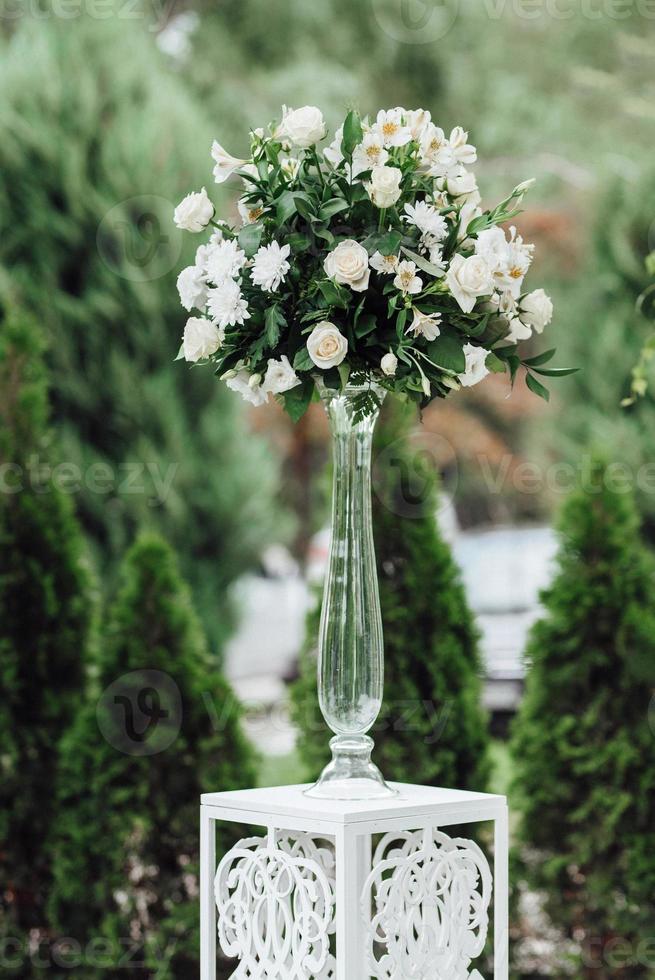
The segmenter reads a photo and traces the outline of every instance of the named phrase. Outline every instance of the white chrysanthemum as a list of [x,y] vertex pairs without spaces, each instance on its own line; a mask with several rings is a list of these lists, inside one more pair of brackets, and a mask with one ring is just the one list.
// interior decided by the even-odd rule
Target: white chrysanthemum
[[465,371],[458,375],[460,382],[463,387],[470,387],[480,382],[489,372],[486,366],[486,359],[490,353],[487,349],[469,344],[463,346],[463,350],[466,361]]
[[234,239],[223,240],[215,245],[206,260],[207,278],[218,286],[225,281],[238,276],[247,261],[245,252],[239,248],[238,242]]
[[376,271],[383,274],[392,274],[396,272],[399,262],[398,256],[393,254],[384,255],[377,250],[369,259],[369,265]]
[[225,280],[221,285],[214,289],[209,290],[207,308],[211,316],[215,318],[220,328],[242,324],[245,320],[250,318],[246,302],[242,295],[238,283],[231,280]]
[[429,238],[424,241],[424,243],[428,250],[428,257],[431,264],[438,270],[435,274],[435,277],[439,278],[445,275],[446,269],[446,262],[443,255],[443,247],[441,243],[432,243]]
[[378,166],[382,166],[387,162],[389,155],[384,146],[383,140],[379,133],[374,130],[364,135],[362,142],[356,146],[353,152],[352,169],[352,175],[357,176],[365,171],[369,171]]
[[377,115],[376,122],[372,128],[373,132],[379,134],[385,148],[403,146],[412,140],[412,133],[410,128],[403,123],[403,110],[399,108],[389,110],[380,110]]
[[422,290],[423,284],[421,278],[416,273],[416,266],[414,262],[410,261],[403,261],[398,264],[397,273],[394,279],[394,285],[405,294],[417,294]]
[[195,265],[186,268],[181,271],[177,279],[177,287],[182,306],[188,311],[195,307],[200,310],[204,311],[207,299],[207,287],[203,270],[202,268]]
[[416,226],[423,234],[428,234],[435,240],[440,240],[446,237],[448,233],[448,226],[446,220],[434,206],[424,201],[417,201],[414,205],[408,204],[404,205],[405,219],[409,224]]
[[183,354],[186,360],[193,363],[209,357],[219,349],[223,341],[223,331],[209,319],[202,317],[192,317],[187,320],[184,331],[183,342]]
[[291,266],[287,260],[290,253],[290,248],[288,244],[281,247],[278,242],[275,241],[268,245],[260,247],[254,257],[251,275],[253,284],[260,286],[264,292],[273,292],[277,290]]
[[413,333],[415,337],[422,336],[429,341],[435,340],[440,333],[440,325],[442,318],[442,314],[438,312],[427,314],[422,312],[415,307],[413,320],[407,331]]

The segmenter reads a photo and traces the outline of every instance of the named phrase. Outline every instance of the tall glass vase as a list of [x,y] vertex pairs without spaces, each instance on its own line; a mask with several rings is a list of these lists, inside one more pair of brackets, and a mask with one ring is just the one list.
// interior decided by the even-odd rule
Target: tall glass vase
[[380,403],[386,392],[376,386],[357,387],[353,385],[338,393],[324,388],[322,396],[331,428],[334,462],[331,539],[328,569],[325,581],[319,639],[318,692],[321,711],[334,736],[331,740],[332,759],[307,795],[316,797],[340,799],[368,799],[395,795],[371,760],[374,740],[366,734],[374,724],[382,705],[384,672],[383,636],[371,517],[371,454],[373,433],[379,409],[361,419],[356,411],[368,389],[372,387]]

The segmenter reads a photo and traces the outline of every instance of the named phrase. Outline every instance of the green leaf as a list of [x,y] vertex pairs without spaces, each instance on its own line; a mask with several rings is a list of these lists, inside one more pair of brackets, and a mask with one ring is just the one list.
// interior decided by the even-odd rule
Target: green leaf
[[556,348],[552,348],[540,354],[525,360],[524,363],[532,367],[536,367],[545,364],[552,359],[556,352]]
[[178,353],[175,359],[175,361],[183,360],[184,358],[184,353],[183,344],[182,344],[179,349]]
[[389,255],[396,252],[402,239],[402,233],[397,231],[392,230],[379,237],[377,241],[375,250],[379,251],[383,255]]
[[251,258],[259,248],[264,229],[260,222],[246,225],[240,231],[238,237],[239,244],[248,258]]
[[319,218],[326,221],[331,217],[336,214],[347,209],[349,205],[347,201],[341,198],[332,198],[320,207]]
[[294,196],[294,200],[297,212],[308,221],[311,221],[315,216],[308,204],[309,199],[307,195],[301,196],[297,192]]
[[274,303],[266,309],[265,318],[266,339],[269,347],[273,348],[278,344],[280,337],[280,331],[282,327],[286,326],[286,319],[280,311],[277,304]]
[[302,346],[297,352],[293,360],[293,368],[297,371],[303,371],[312,370],[315,366],[310,356],[306,346]]
[[286,189],[280,196],[277,202],[276,209],[276,219],[279,224],[284,224],[292,215],[296,213],[296,207],[294,194],[290,191]]
[[526,377],[526,383],[528,388],[534,393],[548,402],[550,398],[550,394],[547,388],[543,385],[531,374],[527,372]]
[[426,349],[429,359],[438,366],[453,374],[459,374],[464,372],[466,367],[466,361],[461,340],[452,334],[443,332],[436,339],[428,344]]
[[532,368],[536,373],[542,376],[551,377],[564,377],[576,373],[581,369],[576,367],[572,368],[556,368]]
[[406,307],[403,307],[401,311],[398,314],[396,322],[396,331],[399,338],[403,336],[404,330],[408,315],[408,311]]
[[377,320],[374,314],[369,313],[360,316],[355,326],[355,335],[358,339],[364,337],[373,332],[377,326]]
[[341,147],[341,151],[346,158],[351,158],[354,148],[363,140],[363,132],[360,118],[356,111],[351,110],[348,114],[344,123]]
[[417,253],[403,246],[400,250],[407,256],[423,271],[435,277],[442,278],[443,276],[443,271],[423,257]]
[[318,283],[318,287],[327,303],[331,306],[335,306],[346,309],[348,305],[347,300],[335,282],[329,280],[323,280]]
[[487,356],[485,364],[488,370],[493,373],[504,373],[506,369],[506,363],[493,352]]
[[311,245],[311,240],[307,235],[297,232],[298,233],[293,233],[287,236],[285,243],[290,245],[292,252],[299,252],[306,251]]
[[314,388],[314,382],[312,378],[305,377],[300,384],[284,393],[283,398],[285,409],[293,421],[296,422],[303,416],[311,401]]

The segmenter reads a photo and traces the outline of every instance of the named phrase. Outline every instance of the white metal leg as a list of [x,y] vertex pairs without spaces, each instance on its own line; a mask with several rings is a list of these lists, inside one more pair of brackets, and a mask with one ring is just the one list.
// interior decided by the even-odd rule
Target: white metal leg
[[494,821],[494,838],[495,842],[494,859],[494,980],[508,980],[509,941],[508,922],[508,854],[509,848],[508,833],[508,813],[505,807]]
[[203,806],[201,808],[200,847],[201,865],[200,869],[201,945],[201,980],[216,980],[216,948],[217,926],[213,884],[216,867],[216,829],[215,822]]
[[357,890],[358,850],[357,838],[352,830],[340,827],[336,837],[336,893],[337,949],[337,971],[336,980],[360,980],[361,946],[361,932],[359,902],[359,895]]
[[357,913],[358,929],[357,945],[360,952],[361,971],[360,975],[363,980],[369,978],[370,974],[368,970],[368,958],[361,911],[361,902],[364,886],[371,870],[372,856],[372,838],[370,833],[359,834],[356,839],[357,855],[356,888],[358,907]]

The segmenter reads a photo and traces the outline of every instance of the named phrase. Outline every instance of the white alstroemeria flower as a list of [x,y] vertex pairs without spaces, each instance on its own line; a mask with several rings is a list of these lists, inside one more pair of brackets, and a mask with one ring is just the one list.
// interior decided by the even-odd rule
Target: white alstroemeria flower
[[401,290],[404,295],[408,294],[412,295],[421,292],[423,285],[421,278],[416,273],[416,266],[414,262],[410,261],[403,261],[398,264],[397,273],[393,282],[397,289]]
[[543,289],[537,289],[525,296],[520,302],[520,310],[519,314],[521,321],[533,328],[537,333],[541,334],[546,326],[551,322],[553,314],[553,302]]
[[195,265],[187,267],[181,271],[177,279],[177,287],[182,306],[188,311],[195,307],[203,312],[207,299],[207,287],[203,268]]
[[348,349],[348,340],[333,323],[326,321],[321,321],[314,328],[307,340],[306,344],[309,355],[314,364],[321,369],[326,370],[339,365],[345,359]]
[[368,265],[368,254],[365,248],[354,240],[343,240],[326,257],[324,261],[324,267],[327,277],[334,280],[340,284],[349,286],[353,291],[362,292],[366,290],[369,283],[370,271]]
[[260,247],[254,257],[251,274],[252,282],[261,287],[264,292],[276,292],[289,270],[290,265],[287,259],[290,253],[290,245],[287,244],[281,247],[278,242],[274,241],[270,244]]
[[413,333],[415,337],[422,336],[429,341],[435,340],[440,334],[440,324],[442,320],[442,313],[436,312],[427,314],[422,312],[415,307],[413,311],[414,315],[413,320],[407,331]]
[[405,113],[405,123],[409,128],[413,138],[416,142],[420,143],[423,134],[427,127],[431,121],[431,115],[428,110],[420,109],[409,111]]
[[211,316],[215,318],[220,328],[241,324],[251,316],[248,310],[246,302],[241,293],[239,284],[231,280],[227,279],[217,288],[209,290],[207,308]]
[[378,208],[385,209],[393,206],[400,197],[402,192],[400,185],[402,178],[402,172],[398,168],[383,166],[375,166],[371,173],[371,180],[364,185],[371,200]]
[[338,167],[340,163],[344,160],[343,154],[341,150],[341,146],[343,138],[343,125],[336,130],[333,142],[323,150],[323,155],[334,168]]
[[293,181],[297,177],[300,167],[301,162],[298,158],[292,157],[281,157],[279,161],[281,171],[289,180]]
[[264,206],[261,200],[249,203],[244,197],[237,201],[237,206],[243,225],[254,223],[261,217],[264,212]]
[[[468,243],[472,241],[466,237],[467,230],[469,225],[475,218],[480,216],[483,212],[479,206],[479,202],[474,199],[466,202],[460,207],[459,216],[459,224],[458,233],[460,237],[460,241]],[[475,243],[471,243],[472,247]]]
[[388,255],[384,255],[378,251],[375,251],[369,260],[370,267],[382,274],[391,274],[396,272],[398,266],[399,260],[398,256],[393,254]]
[[208,279],[217,286],[224,282],[239,275],[247,261],[245,252],[240,249],[236,239],[223,239],[215,245],[207,256],[206,265]]
[[522,237],[516,233],[516,227],[511,227],[510,232],[510,239],[508,243],[507,267],[501,271],[500,282],[516,297],[520,296],[523,280],[531,264],[534,251],[534,245],[524,243]]
[[398,364],[398,359],[393,352],[389,352],[383,356],[380,363],[380,367],[383,373],[387,376],[395,376]]
[[287,139],[293,144],[301,148],[309,148],[324,138],[326,131],[326,125],[322,112],[315,106],[306,106],[293,110],[283,105],[283,117],[276,134],[277,138]]
[[373,168],[382,166],[387,162],[389,155],[387,151],[384,147],[383,141],[379,133],[372,131],[365,134],[361,143],[356,146],[353,152],[352,165],[352,175],[357,176],[363,172],[372,170]]
[[205,229],[214,215],[215,209],[207,194],[206,190],[203,186],[200,192],[189,193],[174,210],[174,223],[180,229],[195,233],[199,233]]
[[424,234],[428,234],[436,241],[442,240],[448,233],[448,226],[446,220],[434,206],[424,201],[418,201],[413,205],[407,203],[404,207],[404,219],[410,224],[415,226]]
[[223,331],[209,319],[202,317],[192,317],[187,320],[184,331],[182,349],[185,360],[193,363],[211,356],[219,349],[223,341]]
[[266,374],[261,387],[263,391],[278,394],[282,393],[300,384],[300,380],[291,365],[286,355],[282,355],[279,360],[269,359]]
[[235,171],[244,167],[248,164],[247,160],[234,157],[230,154],[214,139],[212,146],[211,155],[216,165],[213,170],[215,182],[219,184],[225,182]]
[[447,176],[445,184],[445,188],[450,196],[460,201],[479,203],[481,199],[478,188],[476,179],[474,174],[463,171]]
[[458,252],[452,259],[446,275],[446,281],[451,293],[463,311],[469,314],[473,309],[478,297],[492,294],[494,286],[493,278],[488,265],[482,256],[475,255],[465,258]]
[[241,394],[244,399],[251,404],[258,407],[264,404],[268,401],[268,393],[257,383],[258,379],[257,376],[250,376],[246,369],[242,369],[234,373],[224,379],[227,387]]
[[403,123],[403,110],[399,108],[389,110],[380,110],[377,115],[376,122],[372,128],[375,133],[379,134],[382,139],[385,148],[403,146],[412,140],[412,133],[409,127]]
[[486,359],[490,352],[484,348],[468,344],[463,347],[466,360],[466,364],[465,371],[457,376],[460,382],[463,387],[470,387],[479,383],[489,372],[486,366]]
[[[243,184],[246,190],[253,190],[253,180],[258,181],[260,180],[259,172],[257,166],[253,163],[247,163],[239,169],[239,175],[241,176]],[[269,164],[269,171],[271,168]]]
[[477,159],[477,152],[476,147],[468,143],[468,133],[462,127],[458,126],[451,131],[448,142],[454,159],[458,163],[464,166],[468,166],[474,164]]
[[420,147],[419,151],[422,170],[435,177],[442,177],[446,175],[452,170],[456,163],[452,150],[443,130],[430,122],[425,126],[421,136]]

